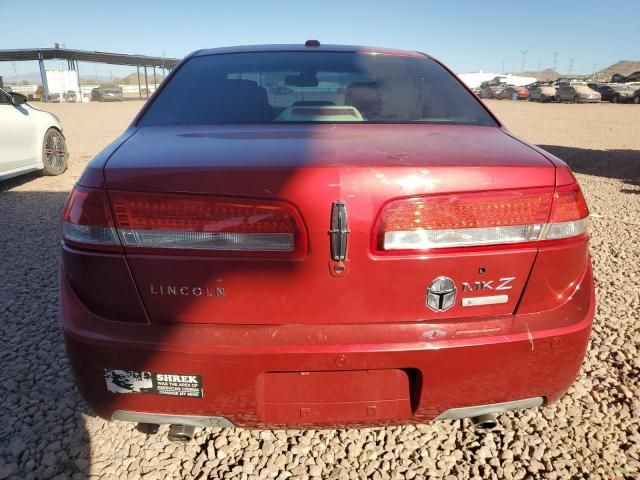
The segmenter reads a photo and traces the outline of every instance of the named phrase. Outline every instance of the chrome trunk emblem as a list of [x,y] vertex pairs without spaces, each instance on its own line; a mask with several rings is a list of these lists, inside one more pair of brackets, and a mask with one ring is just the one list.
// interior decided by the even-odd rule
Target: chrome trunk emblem
[[439,312],[445,311],[452,307],[455,303],[456,293],[455,283],[448,277],[441,276],[434,279],[427,291],[427,296],[426,303],[428,307],[434,311]]
[[330,236],[330,240],[331,256],[334,261],[343,261],[346,259],[347,247],[347,238],[349,233],[347,211],[345,202],[341,201],[334,201],[332,207],[331,220],[331,224],[329,232]]

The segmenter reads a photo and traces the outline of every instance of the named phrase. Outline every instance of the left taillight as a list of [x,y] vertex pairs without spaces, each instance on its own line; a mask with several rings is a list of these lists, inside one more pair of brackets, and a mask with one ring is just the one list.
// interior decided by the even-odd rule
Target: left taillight
[[161,194],[112,191],[110,195],[116,227],[125,249],[142,253],[151,251],[196,252],[200,254],[218,254],[280,256],[297,256],[305,253],[307,244],[306,235],[300,215],[291,205],[280,201],[240,199],[184,194]]
[[143,253],[159,253],[165,251],[177,253],[219,254],[277,256],[300,256],[306,252],[307,242],[306,232],[300,214],[290,205],[281,201],[237,199],[185,194],[166,194],[112,191],[107,195],[106,191],[76,186],[70,194],[63,213],[63,237],[65,242],[76,247],[104,250],[122,251],[123,247],[128,251]]
[[76,247],[112,251],[121,251],[122,249],[111,213],[106,191],[102,190],[76,186],[68,196],[63,212],[63,238],[66,243]]

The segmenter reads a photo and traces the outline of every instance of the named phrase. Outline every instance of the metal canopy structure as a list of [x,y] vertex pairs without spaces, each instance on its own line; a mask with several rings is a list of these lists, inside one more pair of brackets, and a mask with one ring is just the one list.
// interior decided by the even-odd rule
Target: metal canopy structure
[[[146,91],[147,97],[149,92],[147,74],[147,68],[153,68],[154,82],[156,78],[155,68],[173,69],[180,59],[131,54],[79,50],[60,48],[36,48],[32,49],[18,49],[0,50],[0,61],[39,61],[41,78],[44,91],[45,101],[49,101],[49,93],[44,64],[44,60],[66,60],[70,70],[75,70],[79,75],[78,61],[116,65],[135,66],[138,72],[138,83],[140,98],[142,94],[139,71],[140,67],[144,68]],[[81,91],[80,84],[78,90]]]

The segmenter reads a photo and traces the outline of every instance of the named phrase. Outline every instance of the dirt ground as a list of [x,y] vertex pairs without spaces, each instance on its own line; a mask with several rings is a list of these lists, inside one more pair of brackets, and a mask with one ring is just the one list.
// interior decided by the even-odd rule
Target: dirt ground
[[71,154],[69,171],[59,177],[27,176],[0,183],[0,240],[3,246],[0,265],[0,384],[3,388],[0,415],[0,479],[95,479],[235,478],[251,480],[266,478],[298,480],[309,478],[349,479],[430,478],[460,479],[475,478],[639,479],[640,471],[640,106],[607,104],[587,105],[492,101],[486,103],[511,131],[565,159],[578,175],[591,210],[592,253],[595,272],[598,303],[592,338],[580,377],[565,397],[547,408],[501,415],[499,429],[480,435],[461,420],[384,429],[296,431],[251,431],[224,429],[201,430],[187,446],[168,442],[164,426],[156,436],[146,436],[127,423],[108,423],[92,415],[77,393],[69,370],[57,319],[57,270],[61,211],[65,197],[89,159],[120,134],[141,106],[141,101],[118,103],[62,104],[38,105],[60,116]]

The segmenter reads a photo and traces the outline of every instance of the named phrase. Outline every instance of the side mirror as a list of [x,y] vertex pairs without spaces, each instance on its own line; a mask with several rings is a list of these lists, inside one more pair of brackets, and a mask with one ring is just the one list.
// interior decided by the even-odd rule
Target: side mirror
[[24,95],[16,92],[10,92],[11,99],[14,106],[18,106],[27,103],[28,98]]

